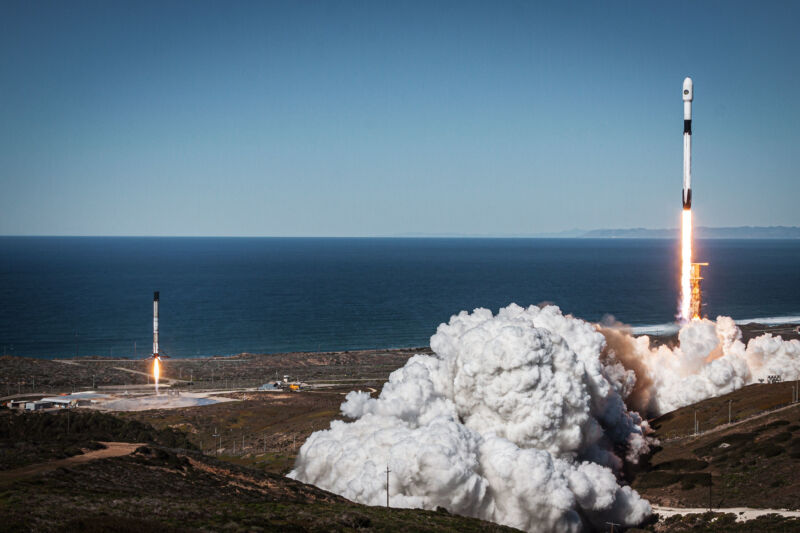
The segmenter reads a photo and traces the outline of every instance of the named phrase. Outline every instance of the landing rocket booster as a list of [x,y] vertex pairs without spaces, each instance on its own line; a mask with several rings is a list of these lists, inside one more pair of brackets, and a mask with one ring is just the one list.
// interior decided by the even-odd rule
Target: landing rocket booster
[[155,290],[153,300],[153,354],[146,359],[167,358],[169,357],[159,352],[159,329],[158,316],[159,296],[159,292]]
[[692,192],[691,189],[691,139],[692,127],[691,128],[692,119],[693,82],[691,78],[687,77],[683,83],[682,95],[684,108],[684,123],[683,146],[683,179],[682,202],[683,209],[687,210],[691,209]]
[[154,307],[153,328],[153,357],[159,357],[158,332],[158,314],[159,296],[159,292],[155,290],[154,294],[153,307]]

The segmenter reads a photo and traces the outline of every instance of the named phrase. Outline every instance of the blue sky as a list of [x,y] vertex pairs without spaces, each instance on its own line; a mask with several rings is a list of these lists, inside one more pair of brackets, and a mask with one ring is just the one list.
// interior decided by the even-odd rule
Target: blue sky
[[681,82],[687,74],[695,78],[693,195],[697,225],[799,225],[800,95],[800,2],[281,2],[5,2],[0,10],[0,235],[215,235],[344,236],[452,233],[474,235],[532,234],[577,228],[677,227],[680,207],[682,126]]

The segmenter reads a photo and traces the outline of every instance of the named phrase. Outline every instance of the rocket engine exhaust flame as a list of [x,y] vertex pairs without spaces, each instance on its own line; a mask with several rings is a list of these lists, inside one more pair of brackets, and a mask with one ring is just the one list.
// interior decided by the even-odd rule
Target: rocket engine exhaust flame
[[681,235],[681,253],[680,300],[679,317],[682,322],[686,322],[693,318],[700,318],[691,316],[692,286],[691,280],[692,260],[692,213],[691,209],[684,209],[682,212]]
[[159,357],[153,357],[153,372],[155,387],[156,394],[158,394],[159,386],[160,368],[159,361]]

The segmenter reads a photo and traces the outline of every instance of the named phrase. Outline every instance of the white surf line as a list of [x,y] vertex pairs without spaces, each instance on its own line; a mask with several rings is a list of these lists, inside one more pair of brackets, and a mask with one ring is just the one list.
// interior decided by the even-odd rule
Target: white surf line
[[745,319],[735,320],[735,323],[741,325],[752,323],[756,323],[766,325],[798,324],[800,324],[800,316],[780,316],[776,317],[768,317]]
[[[784,517],[793,517],[800,518],[800,511],[794,511],[783,509],[758,509],[743,507],[735,507],[733,508],[712,508],[711,511],[715,513],[727,513],[736,514],[736,521],[744,521],[753,519],[770,514],[777,514]],[[703,514],[709,512],[709,508],[686,508],[666,507],[651,505],[653,512],[666,517],[677,515],[696,514]]]
[[680,325],[676,323],[663,323],[665,324],[660,324],[640,326],[631,326],[627,328],[616,328],[621,330],[629,329],[632,334],[637,335],[647,334],[648,335],[655,335],[672,334],[678,332],[680,328]]
[[[647,325],[630,326],[612,327],[612,329],[629,330],[632,334],[637,335],[647,334],[652,335],[672,334],[677,332],[680,328],[679,323],[667,323]],[[755,323],[767,326],[771,326],[789,324],[800,324],[800,316],[776,316],[774,317],[768,317],[740,319],[733,320],[738,325],[746,325],[751,323]]]

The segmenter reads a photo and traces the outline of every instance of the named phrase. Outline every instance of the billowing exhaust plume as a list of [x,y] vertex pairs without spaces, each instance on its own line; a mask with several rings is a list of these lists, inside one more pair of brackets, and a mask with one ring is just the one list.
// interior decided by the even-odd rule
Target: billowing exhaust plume
[[800,378],[800,342],[766,334],[743,344],[740,331],[729,317],[691,321],[679,331],[679,346],[651,348],[648,336],[634,337],[620,329],[594,325],[561,313],[556,306],[522,308],[513,304],[494,315],[487,309],[463,312],[441,325],[431,340],[434,356],[417,355],[392,374],[377,400],[362,392],[350,392],[340,410],[353,422],[333,421],[329,429],[313,433],[302,447],[290,476],[368,505],[386,504],[385,469],[391,470],[389,488],[391,506],[433,509],[440,506],[450,511],[532,531],[574,532],[601,528],[607,521],[634,526],[649,515],[651,506],[634,491],[620,483],[617,475],[624,461],[634,462],[649,449],[648,427],[639,414],[654,415],[731,391],[772,374],[782,374],[786,380]]
[[[329,430],[314,432],[302,447],[290,477],[313,484],[364,504],[385,505],[385,468],[390,467],[390,505],[398,507],[445,508],[455,513],[472,516],[532,531],[583,531],[610,521],[628,525],[637,524],[650,513],[650,505],[628,486],[621,486],[616,475],[625,460],[635,462],[648,448],[646,422],[625,407],[623,396],[634,388],[622,378],[628,372],[618,363],[603,365],[605,339],[592,324],[562,314],[556,306],[522,308],[513,304],[494,315],[487,309],[463,312],[440,326],[430,342],[435,356],[416,355],[391,375],[377,400],[362,392],[349,392],[341,411],[354,422],[333,421]],[[621,375],[610,378],[607,367]]]
[[626,401],[630,407],[645,415],[658,415],[712,397],[728,393],[771,375],[781,375],[784,380],[800,379],[800,341],[794,340],[785,341],[768,333],[750,340],[746,345],[741,341],[741,332],[730,317],[718,317],[716,321],[705,319],[693,320],[682,327],[678,334],[679,345],[673,349],[663,345],[653,349],[647,336],[633,337],[621,331],[607,328],[599,329],[608,340],[604,361],[616,361],[635,377],[636,385]]

